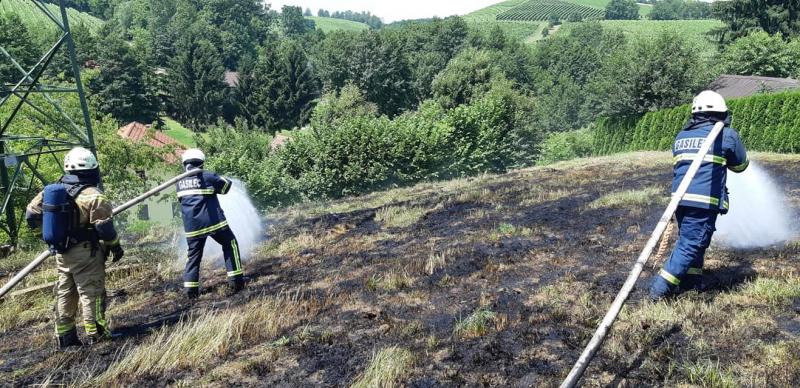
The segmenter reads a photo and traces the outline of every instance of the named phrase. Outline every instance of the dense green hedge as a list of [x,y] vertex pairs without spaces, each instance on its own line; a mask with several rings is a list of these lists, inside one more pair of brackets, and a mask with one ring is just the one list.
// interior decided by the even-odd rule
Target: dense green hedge
[[[751,150],[790,153],[800,152],[800,92],[795,91],[760,95],[727,101],[733,115],[732,127],[738,131],[746,147]],[[648,113],[640,117],[617,118],[613,119],[607,118],[599,120],[596,124],[595,137],[595,153],[599,155],[618,152],[642,150],[666,150],[670,149],[675,136],[682,128],[690,116],[689,104],[679,107]]]

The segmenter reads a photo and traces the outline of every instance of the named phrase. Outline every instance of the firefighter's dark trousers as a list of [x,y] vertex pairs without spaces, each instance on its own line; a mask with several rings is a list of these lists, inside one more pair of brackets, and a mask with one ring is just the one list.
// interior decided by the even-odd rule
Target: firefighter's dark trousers
[[188,258],[184,274],[184,287],[188,292],[195,291],[200,287],[199,276],[201,261],[207,237],[211,237],[222,246],[228,280],[234,282],[241,282],[243,278],[243,272],[238,244],[233,232],[228,228],[224,228],[216,232],[206,236],[195,237],[187,239],[188,249]]
[[673,294],[681,289],[692,289],[701,287],[703,276],[704,255],[711,242],[715,229],[715,225],[718,213],[714,210],[680,206],[675,213],[679,227],[679,239],[670,258],[665,264],[651,287],[651,297],[656,299]]

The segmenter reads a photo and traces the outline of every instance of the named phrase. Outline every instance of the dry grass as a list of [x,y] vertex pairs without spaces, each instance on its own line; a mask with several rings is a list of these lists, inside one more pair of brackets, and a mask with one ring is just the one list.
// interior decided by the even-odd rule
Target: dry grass
[[33,295],[13,297],[8,297],[0,303],[0,335],[14,328],[29,324],[29,323],[42,320],[50,315],[54,300],[53,296],[46,292]]
[[381,223],[386,227],[395,227],[400,228],[410,226],[419,221],[426,212],[426,210],[420,207],[392,206],[384,207],[378,210],[375,215],[375,220]]
[[380,350],[375,354],[364,372],[351,386],[351,388],[390,388],[402,385],[402,379],[409,373],[415,362],[414,356],[409,350],[395,346]]
[[615,192],[607,194],[602,197],[595,200],[586,207],[589,209],[598,209],[614,207],[633,207],[644,206],[655,203],[664,203],[668,202],[669,198],[663,195],[664,187],[658,187],[654,186],[638,190],[628,190]]
[[213,366],[216,360],[229,354],[246,344],[259,343],[275,337],[283,330],[296,324],[313,313],[315,302],[301,300],[296,293],[294,296],[262,297],[236,310],[222,311],[206,311],[187,319],[172,327],[164,327],[138,346],[131,349],[91,383],[103,386],[114,385],[150,376],[158,376],[184,369],[196,369],[203,370]]
[[367,279],[366,288],[370,291],[375,291],[380,290],[389,292],[401,290],[410,287],[414,282],[414,278],[404,271],[391,271],[384,275],[374,275]]

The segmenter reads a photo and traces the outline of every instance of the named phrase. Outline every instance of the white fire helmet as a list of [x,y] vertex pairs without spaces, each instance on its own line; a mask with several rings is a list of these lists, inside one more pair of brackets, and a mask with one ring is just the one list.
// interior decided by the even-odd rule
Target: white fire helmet
[[81,171],[92,170],[98,168],[99,164],[95,155],[88,149],[81,147],[75,147],[66,154],[64,161],[64,170],[69,171]]
[[702,92],[695,97],[692,104],[692,113],[709,112],[718,112],[723,113],[729,111],[724,98],[719,94],[713,91],[708,90]]
[[185,164],[189,162],[196,161],[205,162],[205,155],[201,150],[197,149],[188,149],[183,153],[182,158],[182,163]]

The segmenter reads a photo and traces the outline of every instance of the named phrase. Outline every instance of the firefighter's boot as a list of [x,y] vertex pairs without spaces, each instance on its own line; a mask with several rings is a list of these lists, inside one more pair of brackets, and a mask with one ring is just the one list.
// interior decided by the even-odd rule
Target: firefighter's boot
[[60,350],[66,349],[70,347],[77,346],[81,346],[84,344],[78,339],[77,331],[74,327],[73,329],[64,334],[57,336],[57,345]]
[[239,277],[228,280],[228,284],[229,294],[234,295],[238,293],[244,289],[244,280],[242,277]]
[[677,294],[679,287],[671,283],[664,278],[660,275],[656,275],[653,279],[650,289],[650,299],[656,301],[668,298]]

